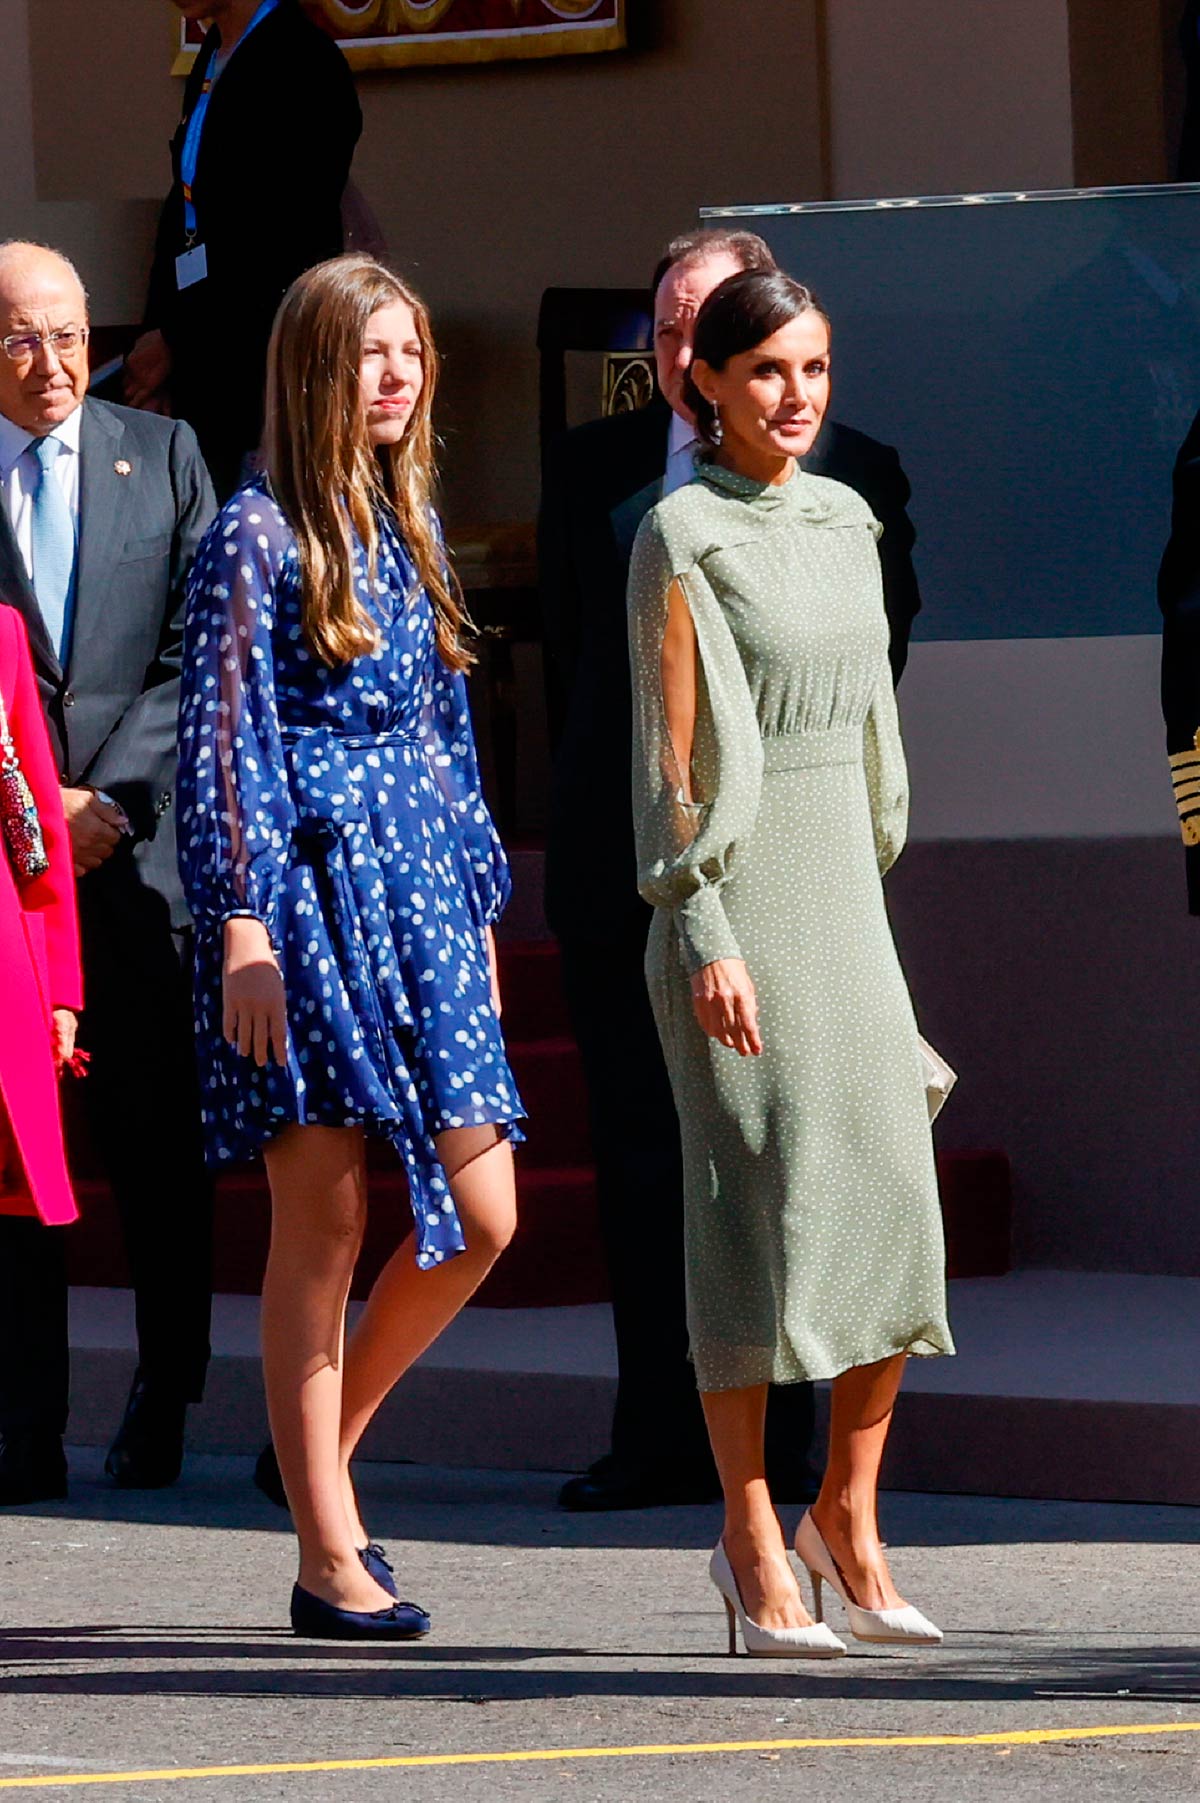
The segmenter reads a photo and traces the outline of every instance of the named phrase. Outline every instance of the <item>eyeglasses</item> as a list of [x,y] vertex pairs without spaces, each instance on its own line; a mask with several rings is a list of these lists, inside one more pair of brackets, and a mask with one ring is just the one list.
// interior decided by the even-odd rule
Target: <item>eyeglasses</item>
[[44,346],[60,359],[69,357],[88,342],[89,332],[87,327],[68,326],[44,335],[34,333],[10,335],[0,340],[0,346],[12,362],[22,362],[32,360]]

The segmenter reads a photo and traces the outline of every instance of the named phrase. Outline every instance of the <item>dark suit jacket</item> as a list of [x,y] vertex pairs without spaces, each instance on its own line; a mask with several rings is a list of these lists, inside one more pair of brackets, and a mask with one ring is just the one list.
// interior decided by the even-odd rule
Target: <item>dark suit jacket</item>
[[153,890],[166,902],[176,925],[187,921],[176,865],[173,799],[185,581],[197,544],[216,511],[212,488],[190,426],[90,399],[84,403],[80,457],[80,530],[73,632],[65,671],[52,646],[5,508],[0,504],[0,600],[15,607],[25,618],[58,771],[65,785],[103,788],[123,806],[134,828],[134,841],[122,844],[104,866],[81,881],[79,898],[86,908],[90,890],[122,883]]
[[1178,166],[1178,180],[1186,182],[1200,181],[1200,0],[1188,0],[1181,25],[1181,41],[1186,72],[1186,99]]
[[[1179,454],[1174,471],[1172,530],[1159,572],[1158,597],[1164,620],[1161,674],[1161,691],[1169,754],[1196,752],[1200,724],[1200,418],[1198,414]],[[1200,916],[1200,798],[1183,796],[1179,802],[1185,849],[1189,913]],[[1174,770],[1178,785],[1200,769],[1199,762]]]
[[[546,463],[539,528],[539,564],[547,677],[547,701],[554,752],[546,874],[546,908],[551,927],[561,936],[611,938],[635,927],[647,914],[636,888],[629,759],[632,736],[632,708],[626,620],[626,588],[633,540],[643,517],[661,497],[671,413],[660,397],[644,410],[582,425],[567,433]],[[880,549],[894,675],[904,667],[911,624],[921,602],[911,558],[915,535],[906,511],[910,490],[895,451],[852,429],[829,421],[805,467],[860,491],[885,529]]]
[[907,510],[912,491],[896,450],[838,421],[828,421],[803,466],[810,472],[839,481],[861,494],[884,529],[879,545],[885,607],[890,629],[889,655],[894,681],[898,683],[907,661],[912,625],[922,604],[912,556],[916,534]]
[[145,322],[162,330],[173,352],[172,400],[176,414],[193,424],[222,495],[236,485],[238,464],[261,436],[266,352],[274,316],[285,291],[300,272],[344,249],[340,208],[361,126],[361,113],[351,72],[337,44],[303,13],[295,0],[286,0],[238,47],[212,91],[194,186],[198,231],[207,253],[207,280],[179,292],[174,259],[186,247],[180,161],[185,131],[217,33],[210,33],[185,88],[182,120],[171,146],[174,182],[161,214]]

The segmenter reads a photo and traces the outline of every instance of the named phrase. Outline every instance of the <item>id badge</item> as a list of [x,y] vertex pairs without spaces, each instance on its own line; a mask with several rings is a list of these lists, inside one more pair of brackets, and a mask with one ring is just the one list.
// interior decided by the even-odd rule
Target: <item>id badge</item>
[[207,265],[206,246],[202,243],[194,246],[177,256],[175,263],[178,289],[182,292],[207,278]]

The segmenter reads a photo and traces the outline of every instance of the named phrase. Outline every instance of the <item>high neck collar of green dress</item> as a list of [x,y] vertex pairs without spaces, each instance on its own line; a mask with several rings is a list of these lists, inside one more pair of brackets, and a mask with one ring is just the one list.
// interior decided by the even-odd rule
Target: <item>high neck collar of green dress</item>
[[803,471],[797,463],[788,482],[780,485],[761,482],[719,464],[710,457],[697,458],[696,473],[699,480],[716,492],[741,501],[759,511],[774,511],[785,506],[800,511],[813,520],[827,519],[831,513],[830,504],[819,488]]

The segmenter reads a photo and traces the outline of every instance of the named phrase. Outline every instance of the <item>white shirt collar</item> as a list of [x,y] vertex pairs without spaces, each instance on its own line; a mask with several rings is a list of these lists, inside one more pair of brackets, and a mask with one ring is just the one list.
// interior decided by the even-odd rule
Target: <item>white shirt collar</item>
[[[35,440],[35,436],[0,412],[0,475],[7,476],[24,453]],[[79,455],[83,409],[81,404],[75,408],[65,421],[53,429],[49,436],[57,438],[66,450]]]

